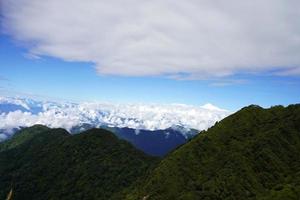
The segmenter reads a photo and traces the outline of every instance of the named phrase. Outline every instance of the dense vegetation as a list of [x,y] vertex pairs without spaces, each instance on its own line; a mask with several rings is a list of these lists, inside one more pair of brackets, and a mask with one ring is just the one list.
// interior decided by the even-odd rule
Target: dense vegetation
[[256,106],[249,106],[226,118],[208,130],[203,132],[170,153],[160,161],[141,152],[125,141],[119,139],[109,132],[101,129],[94,129],[72,136],[62,129],[51,129],[41,126],[36,126],[22,130],[11,139],[0,144],[0,199],[4,199],[12,187],[14,199],[98,199],[157,200],[253,200],[300,200],[300,105],[291,105],[287,107],[277,106],[267,109]]
[[92,129],[77,135],[70,136],[64,129],[51,129],[41,126],[36,126],[22,130],[11,139],[3,143],[0,143],[0,199],[4,199],[11,188],[13,191],[13,199],[31,200],[38,199],[114,199],[120,199],[119,196],[125,188],[131,185],[137,178],[142,176],[148,168],[156,162],[156,159],[148,156],[136,149],[126,141],[120,140],[110,132],[100,129]]
[[143,183],[134,191],[127,195],[127,199],[167,200],[182,199],[191,200],[195,199],[218,200],[234,199],[238,200],[245,199],[277,200],[300,199],[300,105],[291,105],[286,108],[279,106],[273,107],[269,109],[264,109],[257,106],[250,106],[245,108],[221,121],[207,131],[200,134],[189,142],[171,153],[156,167]]

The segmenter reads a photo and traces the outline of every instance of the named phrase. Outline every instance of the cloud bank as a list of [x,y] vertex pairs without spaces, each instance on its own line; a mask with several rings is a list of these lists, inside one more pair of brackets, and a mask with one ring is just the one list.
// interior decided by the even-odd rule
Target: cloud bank
[[49,1],[31,0],[7,0],[1,2],[2,24],[3,30],[27,46],[30,55],[41,56],[45,55],[59,58],[69,61],[82,61],[94,63],[97,70],[100,74],[132,76],[146,76],[161,75],[173,78],[195,78],[222,77],[239,73],[270,72],[281,75],[300,75],[300,14],[299,10],[300,1],[296,0],[255,0],[249,1],[229,0],[225,1],[211,0],[191,0],[187,1],[155,0],[148,1],[130,0],[91,0],[87,1],[77,0],[53,0]]
[[[14,128],[31,126],[35,124],[42,124],[54,128],[62,127],[69,130],[76,126],[84,124],[90,124],[96,127],[103,125],[117,127],[125,127],[150,130],[164,129],[175,126],[180,126],[188,129],[193,128],[199,130],[204,130],[211,126],[218,121],[229,115],[229,112],[209,104],[202,106],[192,106],[181,104],[160,105],[156,104],[122,104],[92,103],[91,102],[76,104],[70,103],[41,102],[25,99],[17,98],[0,98],[0,130],[11,130]],[[7,111],[6,107],[13,108],[11,111]],[[23,111],[19,106],[25,109]]]

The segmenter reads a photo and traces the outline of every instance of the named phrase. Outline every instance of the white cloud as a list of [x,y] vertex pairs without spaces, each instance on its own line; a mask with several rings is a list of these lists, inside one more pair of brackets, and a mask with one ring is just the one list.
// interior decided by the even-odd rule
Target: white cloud
[[[119,104],[97,103],[82,103],[78,104],[66,103],[61,103],[35,102],[30,100],[31,104],[26,103],[27,99],[11,99],[11,98],[6,101],[12,102],[16,102],[20,105],[25,105],[30,108],[28,112],[23,112],[19,110],[6,113],[0,113],[0,129],[10,130],[17,127],[27,126],[31,126],[35,124],[43,124],[52,127],[61,127],[70,130],[72,127],[86,123],[96,126],[105,125],[117,127],[125,127],[150,130],[165,129],[170,127],[179,126],[201,130],[206,129],[218,121],[229,115],[228,111],[219,108],[210,104],[207,104],[203,106],[192,106],[181,104],[160,105],[156,104]],[[31,112],[31,108],[36,108],[39,104],[43,109],[37,113]],[[3,101],[8,98],[2,98]]]
[[44,55],[57,57],[70,61],[85,61],[94,63],[98,72],[102,74],[124,75],[133,76],[162,75],[180,79],[182,75],[193,78],[220,77],[242,72],[255,72],[281,70],[281,74],[294,75],[299,75],[300,63],[300,34],[299,13],[300,1],[296,0],[254,0],[250,1],[230,0],[225,1],[211,0],[191,0],[187,1],[155,0],[148,1],[130,0],[91,0],[87,1],[77,0],[53,0],[49,1],[31,0],[6,0],[1,3],[3,17],[4,31],[26,44],[29,49],[29,54],[39,56]]

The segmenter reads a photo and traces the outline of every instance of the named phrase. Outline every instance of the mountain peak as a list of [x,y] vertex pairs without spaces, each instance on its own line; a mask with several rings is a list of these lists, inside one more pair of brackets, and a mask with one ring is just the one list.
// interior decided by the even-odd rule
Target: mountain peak
[[61,127],[70,131],[73,127],[82,124],[91,124],[94,126],[106,125],[116,127],[127,127],[136,129],[155,130],[165,129],[173,126],[179,124],[186,127],[199,130],[205,130],[213,125],[217,121],[218,121],[231,114],[227,111],[219,108],[211,104],[206,104],[202,107],[182,104],[130,104],[96,103],[77,103],[45,102],[19,98],[0,98],[0,113],[4,113],[1,117],[0,129],[8,129],[16,127],[28,127],[38,123],[46,125],[52,128]]
[[[255,199],[299,199],[300,193],[300,176],[299,172],[300,162],[299,158],[300,146],[300,128],[299,124],[300,118],[300,105],[263,109],[255,105],[251,105],[222,120],[216,125],[204,132],[198,135],[189,142],[179,147],[168,155],[147,177],[144,181],[134,192],[130,194],[128,199],[132,199],[136,200],[141,199],[145,196],[150,195],[150,199],[157,199],[159,200],[168,199],[240,199],[250,200]],[[136,196],[133,199],[130,195]]]
[[207,103],[202,106],[200,107],[208,110],[225,111],[227,110],[225,110],[220,108],[210,103]]
[[[82,134],[73,135],[66,137],[67,131],[63,129],[53,129],[47,130],[43,127],[35,126],[36,127],[21,130],[17,135],[10,140],[0,143],[0,149],[4,146],[0,152],[0,199],[5,199],[11,188],[11,183],[13,179],[14,193],[14,199],[118,199],[124,189],[128,187],[133,183],[147,171],[149,167],[156,163],[157,158],[148,156],[141,151],[136,149],[129,143],[116,137],[111,133],[102,129],[92,129]],[[31,135],[35,135],[35,137],[27,137]],[[37,134],[32,133],[36,130]]]

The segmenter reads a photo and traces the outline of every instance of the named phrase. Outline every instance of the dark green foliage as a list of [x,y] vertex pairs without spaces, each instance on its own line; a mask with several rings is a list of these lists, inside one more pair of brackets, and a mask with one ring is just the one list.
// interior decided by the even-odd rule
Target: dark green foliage
[[0,199],[4,199],[11,187],[13,190],[13,199],[28,199],[32,200],[37,199],[112,199],[119,199],[124,189],[131,185],[139,177],[141,177],[150,166],[155,163],[156,159],[148,156],[142,152],[135,149],[132,145],[125,141],[120,140],[111,133],[101,129],[92,129],[83,133],[71,136],[64,129],[51,129],[40,126],[35,126],[23,130],[10,140],[0,144],[0,178]]
[[[10,140],[8,140],[5,142],[0,143],[0,152],[6,150],[14,148],[23,143],[30,140],[31,139],[36,135],[40,133],[45,131],[50,130],[48,127],[40,125],[35,125],[29,128],[25,128],[21,131],[17,132]],[[23,133],[21,134],[18,133]]]
[[207,131],[200,134],[188,143],[177,149],[170,154],[148,175],[143,184],[127,194],[127,199],[135,199],[140,200],[145,197],[148,200],[157,200],[192,199],[219,200],[234,199],[238,200],[247,199],[275,200],[283,199],[287,200],[300,199],[300,105],[292,105],[285,108],[281,106],[276,106],[269,109],[264,109],[257,106],[253,105],[245,108],[221,121]]
[[132,147],[129,143],[118,139],[108,131],[97,129],[92,129],[83,133],[72,136],[62,129],[51,129],[41,126],[36,126],[23,130],[10,140],[0,144],[0,199],[4,199],[12,187],[14,199],[67,199],[144,200],[268,200],[300,200],[300,105],[292,105],[285,108],[281,106],[276,106],[269,109],[264,109],[258,106],[251,105],[228,117],[176,149],[159,162],[156,158],[150,157]]

